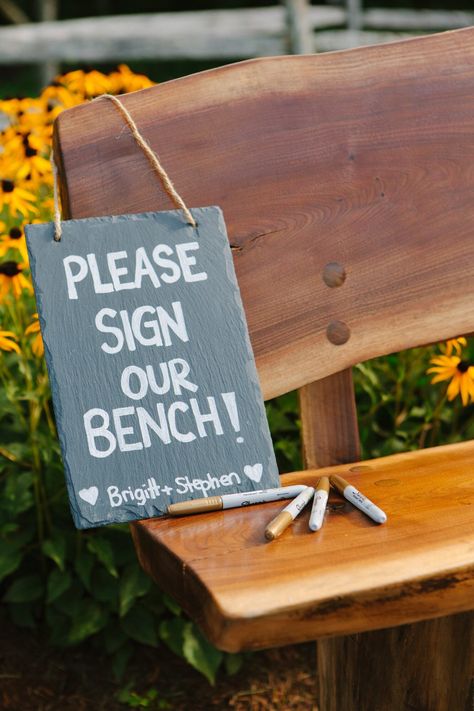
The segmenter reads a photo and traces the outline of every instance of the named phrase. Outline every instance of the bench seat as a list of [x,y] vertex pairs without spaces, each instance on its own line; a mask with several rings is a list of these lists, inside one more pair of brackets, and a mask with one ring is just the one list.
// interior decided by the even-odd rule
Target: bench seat
[[474,441],[349,464],[282,475],[282,485],[301,483],[315,485],[321,475],[341,474],[388,513],[388,523],[379,527],[336,494],[331,494],[325,524],[319,534],[308,531],[309,506],[278,540],[268,543],[264,537],[264,527],[283,506],[280,502],[187,517],[154,519],[132,524],[132,531],[141,564],[158,584],[178,601],[216,646],[228,651],[261,648],[398,625],[470,609],[474,598]]

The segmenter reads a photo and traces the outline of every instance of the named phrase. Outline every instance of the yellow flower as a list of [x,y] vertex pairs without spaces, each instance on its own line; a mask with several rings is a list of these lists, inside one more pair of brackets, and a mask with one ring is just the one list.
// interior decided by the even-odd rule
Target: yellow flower
[[10,260],[9,250],[18,250],[25,268],[29,259],[21,227],[16,227],[20,221],[34,222],[50,220],[53,212],[52,186],[53,180],[49,160],[54,119],[65,109],[75,106],[103,93],[122,94],[151,86],[155,83],[143,75],[134,73],[125,65],[121,65],[108,75],[95,70],[88,72],[80,70],[70,72],[58,77],[35,98],[0,99],[0,112],[6,119],[0,133],[0,214],[6,225],[0,221],[0,260],[5,260],[0,266],[0,302],[11,292],[17,298],[25,288],[31,292],[31,285],[22,273],[24,267]]
[[66,108],[70,108],[84,102],[84,98],[77,94],[73,93],[62,83],[63,77],[58,77],[43,90],[41,97],[46,101],[46,109],[49,113],[51,119],[54,119],[60,112]]
[[52,171],[50,161],[42,154],[45,150],[44,142],[40,137],[32,133],[24,135],[22,141],[22,170],[20,174],[27,176],[33,182],[45,181],[46,177],[50,175]]
[[110,78],[97,70],[93,70],[87,73],[81,70],[77,70],[68,73],[60,78],[61,83],[70,91],[80,94],[84,98],[94,97],[104,93],[109,93],[111,89],[111,83]]
[[[20,252],[23,262],[28,263],[28,255],[24,233],[21,227],[13,226],[10,229],[6,235],[0,238],[0,257],[5,257],[5,256],[9,250],[14,249]],[[0,232],[2,232],[0,224]]]
[[17,338],[13,332],[0,330],[0,350],[7,351],[14,351],[20,354],[20,348],[15,341]]
[[37,312],[33,316],[33,322],[29,325],[25,331],[25,335],[35,334],[32,342],[32,350],[35,355],[39,357],[44,356],[44,345],[40,330],[40,326]]
[[474,402],[474,367],[467,362],[462,360],[459,356],[447,355],[439,355],[430,360],[434,367],[429,368],[426,372],[435,374],[431,382],[434,384],[442,381],[451,380],[447,389],[447,398],[451,401],[459,394],[465,407],[468,404],[470,396]]
[[33,290],[32,285],[22,273],[25,266],[14,261],[8,261],[6,262],[0,263],[0,303],[4,302],[6,297],[11,293],[15,298],[19,298],[21,295],[23,290],[27,290],[31,294]]
[[117,70],[110,74],[111,88],[111,93],[118,94],[126,93],[139,90],[153,86],[154,82],[144,75],[133,73],[127,65],[122,64],[118,66]]
[[45,125],[52,122],[45,109],[45,102],[40,98],[25,98],[23,99],[13,99],[0,101],[0,111],[8,115],[11,123],[17,130],[29,132],[33,129],[44,130]]
[[26,216],[32,213],[36,214],[38,211],[34,204],[38,198],[31,192],[22,188],[14,179],[0,178],[0,211],[6,207],[9,209],[11,215],[15,217],[19,214]]
[[462,351],[462,347],[467,347],[467,342],[465,337],[460,337],[456,338],[447,340],[445,344],[440,347],[447,356],[451,356],[455,350],[456,355],[460,356]]

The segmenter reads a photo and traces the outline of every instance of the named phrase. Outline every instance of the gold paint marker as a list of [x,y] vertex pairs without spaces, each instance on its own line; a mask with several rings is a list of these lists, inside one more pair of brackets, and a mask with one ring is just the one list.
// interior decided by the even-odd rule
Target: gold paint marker
[[317,531],[321,529],[324,521],[324,516],[327,504],[330,486],[329,485],[329,478],[325,476],[320,478],[316,488],[309,524],[310,529],[313,531]]
[[268,540],[273,540],[280,536],[303,509],[311,499],[314,493],[314,488],[308,486],[269,523],[265,530],[265,538]]
[[295,497],[303,491],[307,487],[304,485],[292,485],[292,486],[246,492],[189,500],[168,505],[168,514],[173,516],[194,514],[232,508],[243,507],[256,504],[288,499]]
[[356,507],[378,524],[382,524],[386,522],[387,518],[386,514],[352,485],[341,477],[337,476],[331,476],[330,481],[334,488]]

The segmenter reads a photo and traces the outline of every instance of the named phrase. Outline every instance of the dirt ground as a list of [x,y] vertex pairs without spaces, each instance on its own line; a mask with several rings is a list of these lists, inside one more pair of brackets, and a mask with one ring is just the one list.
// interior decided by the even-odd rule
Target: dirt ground
[[[147,708],[153,711],[203,711],[225,709],[236,711],[317,711],[315,700],[315,645],[300,645],[250,654],[240,672],[230,678],[222,671],[215,687],[211,687],[204,678],[183,661],[166,649],[141,648],[130,664],[124,680],[119,683],[114,681],[108,669],[107,661],[87,646],[78,649],[64,650],[52,649],[41,638],[2,622],[0,633],[0,710],[5,711],[122,711],[128,708]],[[132,701],[121,703],[116,697],[129,683],[138,696],[135,707]]]

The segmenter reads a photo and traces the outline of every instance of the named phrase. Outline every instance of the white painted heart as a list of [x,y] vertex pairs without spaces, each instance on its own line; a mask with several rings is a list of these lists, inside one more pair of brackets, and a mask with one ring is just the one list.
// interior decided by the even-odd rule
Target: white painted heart
[[97,486],[92,486],[87,489],[83,489],[78,492],[81,499],[90,504],[94,506],[97,501],[99,492]]
[[244,465],[244,474],[250,479],[255,482],[260,482],[263,472],[263,467],[261,463],[257,463],[253,465]]

